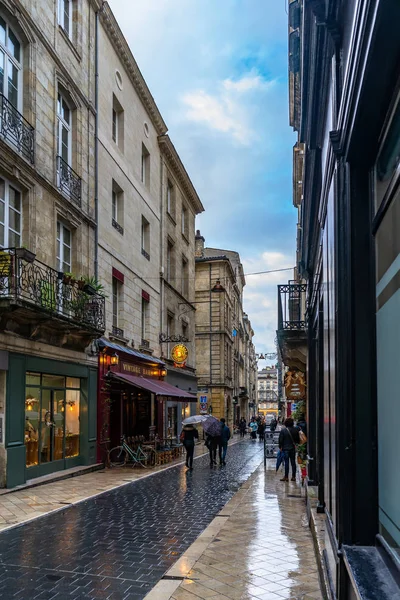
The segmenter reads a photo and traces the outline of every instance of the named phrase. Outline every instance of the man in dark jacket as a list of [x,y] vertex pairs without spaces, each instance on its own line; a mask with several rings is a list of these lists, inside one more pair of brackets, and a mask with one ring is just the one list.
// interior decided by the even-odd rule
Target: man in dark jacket
[[195,439],[198,439],[198,432],[196,428],[192,424],[184,425],[183,431],[182,429],[183,444],[186,450],[186,465],[191,471],[193,468],[193,459],[195,443]]
[[285,458],[285,476],[280,480],[287,482],[289,474],[289,459],[292,467],[292,481],[296,481],[296,463],[295,461],[296,445],[300,443],[299,430],[298,428],[294,427],[294,422],[292,418],[287,418],[284,423],[285,427],[280,431],[279,440],[279,449],[284,452]]
[[225,459],[226,457],[228,442],[231,436],[230,428],[226,424],[225,417],[220,419],[222,425],[219,446],[219,460],[221,465],[226,465]]

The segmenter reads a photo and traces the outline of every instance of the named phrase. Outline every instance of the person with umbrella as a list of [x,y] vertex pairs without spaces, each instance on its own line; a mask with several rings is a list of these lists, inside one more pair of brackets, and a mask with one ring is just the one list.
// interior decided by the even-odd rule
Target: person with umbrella
[[198,439],[198,432],[191,422],[184,425],[180,438],[185,448],[186,452],[186,467],[192,470],[193,468],[193,460],[195,443],[195,439]]

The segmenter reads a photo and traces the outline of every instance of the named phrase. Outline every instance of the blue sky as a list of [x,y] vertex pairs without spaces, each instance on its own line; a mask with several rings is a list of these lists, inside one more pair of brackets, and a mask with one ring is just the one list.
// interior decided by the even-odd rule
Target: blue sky
[[[108,0],[168,127],[170,135],[205,207],[205,212],[198,218],[197,227],[205,237],[207,246],[239,251],[246,273],[293,266],[295,261],[296,212],[292,204],[292,147],[296,140],[288,122],[287,51],[287,16],[284,0],[128,0]],[[277,284],[292,278],[291,272],[247,277],[243,303],[255,330],[255,343],[257,352],[273,351],[277,317]]]

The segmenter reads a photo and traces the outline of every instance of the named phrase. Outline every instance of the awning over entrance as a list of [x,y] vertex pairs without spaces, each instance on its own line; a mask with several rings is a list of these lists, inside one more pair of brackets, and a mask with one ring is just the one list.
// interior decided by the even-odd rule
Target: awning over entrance
[[132,349],[110,341],[105,338],[100,338],[97,342],[99,347],[102,348],[107,347],[130,355],[152,364],[156,364],[165,365],[163,361],[157,358],[137,351]]
[[137,376],[119,373],[113,373],[113,377],[139,388],[149,391],[157,396],[174,397],[186,402],[197,402],[197,397],[194,395],[171,385],[166,382],[157,380],[149,379],[141,376]]

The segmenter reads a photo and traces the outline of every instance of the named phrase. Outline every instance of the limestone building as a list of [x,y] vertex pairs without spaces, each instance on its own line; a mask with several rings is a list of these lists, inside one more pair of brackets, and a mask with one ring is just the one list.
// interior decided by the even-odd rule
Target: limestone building
[[0,486],[12,487],[38,476],[76,466],[96,462],[96,438],[97,358],[90,356],[90,343],[104,332],[104,298],[82,278],[95,275],[96,244],[95,136],[96,126],[96,88],[95,84],[97,0],[43,2],[0,0],[0,248],[0,415]]
[[263,415],[274,414],[277,418],[279,411],[278,376],[279,376],[278,369],[272,366],[263,368],[262,370],[258,372],[258,413]]
[[225,417],[230,427],[242,416],[248,419],[250,412],[249,401],[251,397],[255,399],[254,389],[249,389],[255,377],[249,373],[250,355],[254,353],[251,341],[253,333],[248,317],[243,313],[243,291],[245,280],[238,252],[204,247],[204,238],[197,230],[196,240],[196,339],[198,394],[202,404],[207,404],[207,410],[217,417]]

